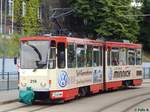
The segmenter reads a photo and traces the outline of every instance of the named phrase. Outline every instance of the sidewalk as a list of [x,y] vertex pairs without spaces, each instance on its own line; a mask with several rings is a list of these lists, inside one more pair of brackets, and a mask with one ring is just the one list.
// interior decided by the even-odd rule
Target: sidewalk
[[18,89],[14,90],[2,91],[0,91],[0,104],[5,104],[11,102],[17,101],[18,99],[18,92],[19,94]]
[[144,78],[143,83],[150,83],[150,79],[145,79]]

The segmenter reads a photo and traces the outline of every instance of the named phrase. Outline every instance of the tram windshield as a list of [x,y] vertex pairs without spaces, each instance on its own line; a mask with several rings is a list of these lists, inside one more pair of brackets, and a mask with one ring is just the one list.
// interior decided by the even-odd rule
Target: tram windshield
[[49,41],[24,41],[26,42],[22,42],[21,45],[21,68],[24,69],[43,69],[47,67],[47,62],[49,47]]

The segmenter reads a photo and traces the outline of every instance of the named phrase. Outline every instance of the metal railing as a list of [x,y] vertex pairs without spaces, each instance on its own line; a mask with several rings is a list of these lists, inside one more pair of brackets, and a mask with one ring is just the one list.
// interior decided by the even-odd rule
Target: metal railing
[[19,75],[16,71],[15,73],[5,72],[4,74],[0,73],[0,91],[3,90],[9,90],[14,89],[18,89],[18,87]]
[[143,78],[146,79],[150,79],[150,67],[147,67],[143,68],[143,70],[144,74],[143,72],[144,75]]

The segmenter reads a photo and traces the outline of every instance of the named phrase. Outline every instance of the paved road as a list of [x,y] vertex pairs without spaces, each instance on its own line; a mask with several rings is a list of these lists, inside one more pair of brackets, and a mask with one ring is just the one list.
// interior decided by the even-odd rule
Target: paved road
[[68,103],[58,105],[50,104],[36,104],[28,106],[19,102],[15,102],[7,104],[4,104],[0,105],[0,112],[150,112],[150,83],[145,83],[140,87],[121,90],[99,94],[93,96],[82,98],[67,102]]

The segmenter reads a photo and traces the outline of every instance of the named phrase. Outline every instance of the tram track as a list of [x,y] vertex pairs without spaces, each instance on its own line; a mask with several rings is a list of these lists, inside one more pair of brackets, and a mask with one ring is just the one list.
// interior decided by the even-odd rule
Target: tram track
[[[37,106],[35,109],[31,109],[32,110],[26,111],[26,112],[33,112],[53,106],[53,105],[49,105],[47,104],[45,107],[44,104],[41,104],[41,105],[40,104],[34,104],[34,105],[22,105],[22,106],[19,106],[14,108],[7,109],[2,111],[0,111],[0,112],[20,112],[20,109],[23,109],[26,108],[27,109],[31,107],[32,108],[33,106]],[[42,107],[41,106],[42,105]],[[40,106],[40,107],[39,106]]]
[[25,105],[21,106],[13,108],[8,109],[1,111],[0,112],[4,112],[15,111],[15,110],[27,107],[31,106],[30,107],[32,106],[30,105]]
[[[70,102],[70,101],[60,105],[49,103],[38,102],[32,105],[25,105],[19,102],[15,102],[7,104],[1,105],[0,108],[0,112],[50,112],[50,109],[52,112],[57,111],[64,111],[67,107],[68,112],[72,111],[73,112],[80,112],[84,111],[89,112],[113,112],[110,110],[120,110],[115,112],[127,112],[135,108],[136,110],[136,106],[140,104],[142,104],[146,101],[149,100],[148,103],[150,100],[150,91],[148,91],[148,88],[143,88],[139,90],[137,89],[136,89],[132,91],[125,91],[111,92],[107,92],[107,94],[103,94],[102,96],[98,94],[97,95],[93,95],[90,97],[86,97],[78,98],[81,100],[76,100],[72,102]],[[86,109],[84,108],[88,105],[92,105]],[[77,107],[82,108],[76,110],[76,106]],[[97,104],[100,106],[95,106],[95,104]],[[103,103],[102,100],[105,100]],[[82,106],[78,105],[81,104]],[[119,97],[117,96],[120,95]],[[102,98],[103,97],[105,98]]]
[[46,104],[46,106],[43,106],[39,108],[33,109],[35,110],[27,111],[30,112],[34,112],[48,108],[49,108],[55,105],[53,104]]
[[[33,109],[29,108],[31,109],[27,108],[25,110],[25,112],[34,112],[47,108],[52,106],[43,106],[41,107],[36,107],[36,109]],[[24,106],[23,108],[19,108],[13,111],[19,112],[23,111],[19,109],[24,109]]]
[[[120,100],[107,105],[101,108],[94,112],[104,112],[104,111],[114,107],[115,106],[126,101],[136,99],[134,98],[145,96],[150,95],[150,92],[146,93],[140,94],[139,95],[131,96],[127,98],[126,98]],[[126,112],[137,105],[142,103],[148,100],[150,100],[150,98],[146,99],[144,99],[140,101],[135,104],[132,105],[122,111],[122,112]]]
[[[22,106],[19,106],[14,108],[10,108],[5,110],[2,110],[2,111],[0,110],[0,112],[20,112],[21,110],[20,109],[24,109],[24,108],[27,109],[31,107],[32,108],[33,106],[37,106],[37,107],[35,107],[35,109],[31,109],[32,110],[26,111],[26,112],[35,112],[35,111],[42,110],[42,109],[48,108],[54,105],[50,105],[50,104],[44,105],[44,104],[34,104],[34,105],[22,105]],[[41,105],[43,106],[41,107]],[[11,104],[11,103],[10,103]],[[5,104],[4,105],[5,105]],[[40,107],[39,107],[40,106]]]
[[[104,111],[104,110],[109,108],[109,106],[112,107],[113,107],[113,106],[125,101],[133,99],[139,97],[143,96],[148,95],[150,94],[150,92],[142,94],[141,94],[134,96],[129,97],[118,101],[117,102],[110,105],[108,105],[100,109],[100,111],[99,110],[95,112],[98,112]],[[41,111],[42,112],[43,109],[51,108],[49,107],[53,105],[51,105],[49,106],[43,107],[35,109],[35,110],[30,111],[28,112],[32,112]],[[141,103],[140,101],[138,104]],[[143,103],[145,101],[144,99]],[[122,111],[125,112],[127,111]]]
[[51,106],[46,106],[39,108],[29,111],[30,112],[34,112],[42,110],[50,107]]
[[[27,112],[35,112],[35,111],[42,110],[42,109],[48,108],[54,105],[53,104],[47,104],[47,103],[45,104],[45,103],[39,103],[39,102],[32,105],[22,105],[22,106],[19,106],[14,108],[11,108],[1,111],[0,112],[20,112],[25,109],[27,109]],[[6,105],[4,104],[4,105]],[[29,109],[29,108],[31,108]],[[21,110],[21,109],[23,109]],[[31,110],[30,109],[31,109]]]
[[122,112],[126,112],[130,110],[136,106],[140,104],[149,100],[150,100],[150,98],[146,99],[144,99],[130,106],[122,111]]

